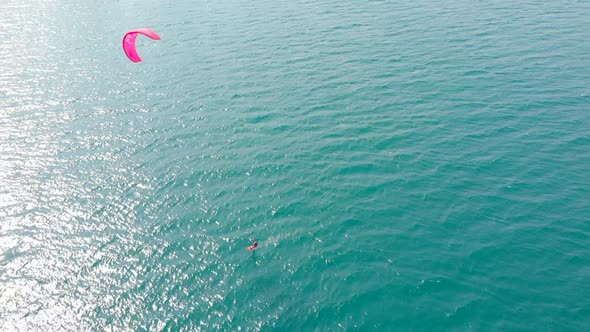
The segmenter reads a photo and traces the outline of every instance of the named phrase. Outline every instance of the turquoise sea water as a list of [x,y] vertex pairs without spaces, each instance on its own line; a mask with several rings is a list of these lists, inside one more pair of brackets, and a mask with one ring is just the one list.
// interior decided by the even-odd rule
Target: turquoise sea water
[[[584,331],[590,326],[590,12],[589,1],[430,1],[301,0],[127,1],[3,0],[0,4],[0,331],[447,331]],[[127,30],[148,26],[163,36],[161,41],[138,38],[141,64],[130,63],[121,50],[121,38]],[[255,253],[244,250],[254,236],[261,246]]]

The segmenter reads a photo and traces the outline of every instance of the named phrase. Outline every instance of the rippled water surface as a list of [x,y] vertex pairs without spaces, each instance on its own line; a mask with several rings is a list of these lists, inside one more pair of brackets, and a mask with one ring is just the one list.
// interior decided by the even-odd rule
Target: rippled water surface
[[[590,1],[430,1],[301,0],[131,1],[3,0],[0,4],[0,331],[335,331],[339,330],[582,331],[590,327],[590,88]],[[148,26],[163,36],[161,41],[137,38],[142,64],[132,64],[123,54],[120,40],[127,30]],[[255,253],[243,250],[255,236],[261,245]]]

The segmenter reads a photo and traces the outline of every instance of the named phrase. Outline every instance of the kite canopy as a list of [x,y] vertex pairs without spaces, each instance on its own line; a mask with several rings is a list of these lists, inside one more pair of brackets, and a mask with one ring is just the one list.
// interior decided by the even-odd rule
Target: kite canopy
[[139,29],[133,30],[126,33],[123,39],[123,48],[127,56],[131,61],[136,62],[141,62],[142,60],[138,54],[136,48],[135,42],[138,34],[144,35],[154,40],[160,40],[160,36],[152,30],[148,28],[143,28]]

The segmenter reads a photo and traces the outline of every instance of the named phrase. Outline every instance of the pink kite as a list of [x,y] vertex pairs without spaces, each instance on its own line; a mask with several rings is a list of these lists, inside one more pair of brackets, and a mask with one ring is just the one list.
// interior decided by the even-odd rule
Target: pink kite
[[133,30],[126,33],[123,39],[123,48],[127,56],[131,61],[136,62],[141,62],[142,60],[138,54],[136,49],[135,42],[138,34],[142,34],[154,40],[160,40],[160,36],[152,30],[148,28],[143,28],[139,29]]

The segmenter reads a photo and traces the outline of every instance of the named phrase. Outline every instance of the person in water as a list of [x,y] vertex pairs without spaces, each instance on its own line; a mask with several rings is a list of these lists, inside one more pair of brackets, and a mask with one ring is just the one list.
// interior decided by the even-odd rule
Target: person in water
[[248,248],[246,249],[251,251],[257,249],[258,243],[257,245],[257,240],[255,239],[250,239],[254,242],[253,243],[252,245],[247,247]]

